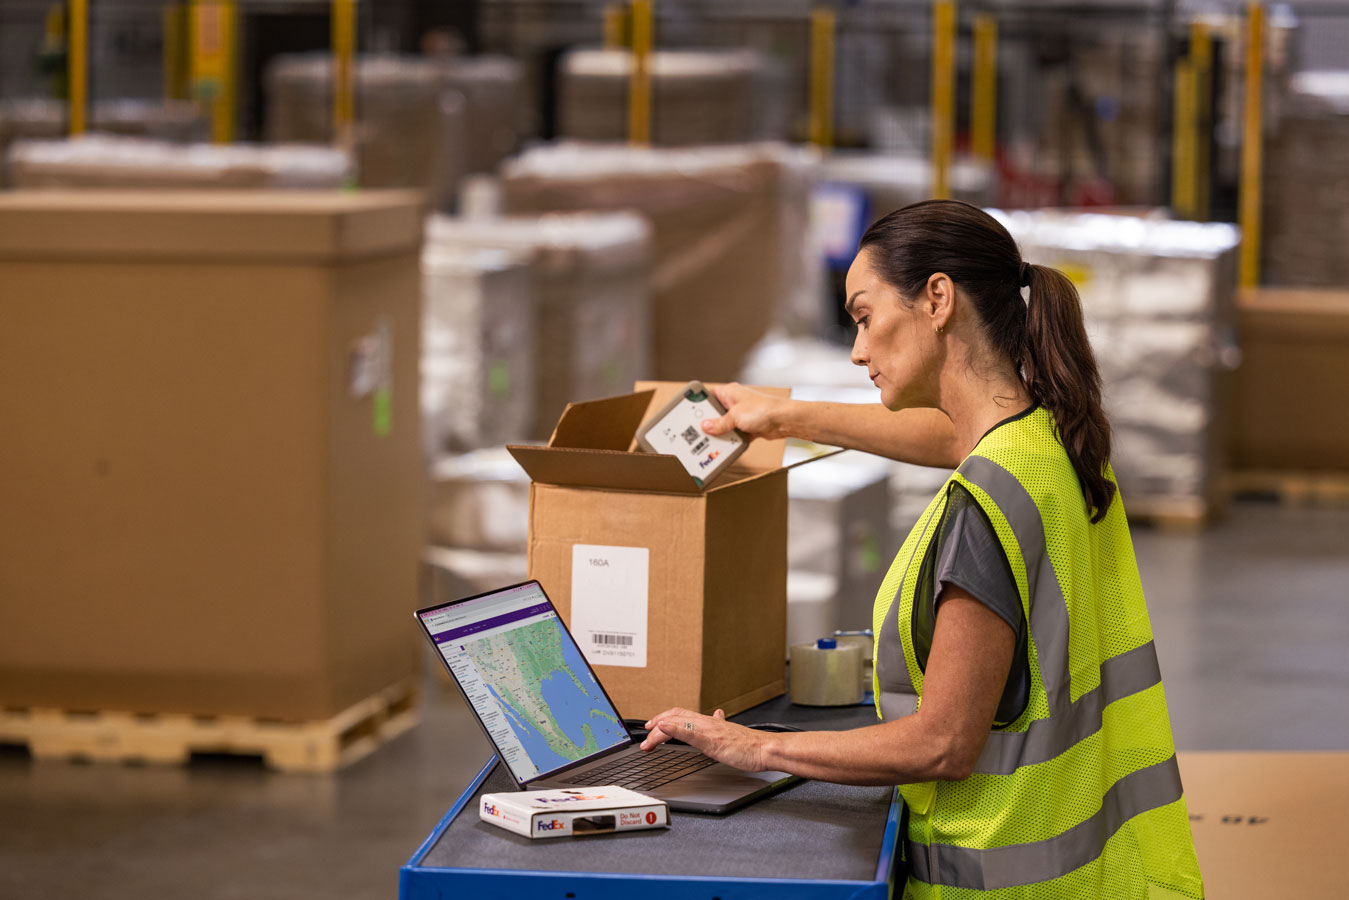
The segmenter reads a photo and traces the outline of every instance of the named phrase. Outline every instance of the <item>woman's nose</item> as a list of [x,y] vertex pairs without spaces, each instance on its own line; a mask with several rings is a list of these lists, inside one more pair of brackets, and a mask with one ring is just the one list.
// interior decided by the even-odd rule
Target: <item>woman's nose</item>
[[864,341],[860,332],[855,338],[850,355],[851,362],[855,365],[864,367],[868,365],[869,360]]

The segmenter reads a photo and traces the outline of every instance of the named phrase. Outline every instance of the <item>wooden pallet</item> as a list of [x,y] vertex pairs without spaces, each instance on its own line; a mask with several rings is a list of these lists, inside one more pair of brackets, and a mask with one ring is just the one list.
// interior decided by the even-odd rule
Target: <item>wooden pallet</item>
[[1130,496],[1124,499],[1128,519],[1131,524],[1148,526],[1164,532],[1179,534],[1193,534],[1201,532],[1214,518],[1214,507],[1206,498],[1189,496],[1174,497]]
[[1285,505],[1297,507],[1337,507],[1349,506],[1349,474],[1328,472],[1270,470],[1240,470],[1227,473],[1224,480],[1228,493],[1233,497],[1272,498]]
[[26,745],[34,758],[172,764],[186,764],[194,753],[216,753],[261,756],[268,767],[284,772],[329,773],[360,759],[419,722],[416,682],[410,679],[358,702],[330,719],[297,723],[237,716],[203,716],[102,711],[89,713],[48,708],[0,709],[0,744]]

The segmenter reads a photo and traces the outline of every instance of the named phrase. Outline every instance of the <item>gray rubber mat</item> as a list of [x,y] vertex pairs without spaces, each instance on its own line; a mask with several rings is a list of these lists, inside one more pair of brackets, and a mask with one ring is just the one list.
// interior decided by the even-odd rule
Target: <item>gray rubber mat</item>
[[872,881],[876,875],[893,788],[885,787],[853,787],[806,781],[724,817],[675,812],[669,829],[580,837],[531,840],[478,820],[479,794],[515,790],[513,781],[498,764],[473,799],[420,862],[429,867],[762,878]]

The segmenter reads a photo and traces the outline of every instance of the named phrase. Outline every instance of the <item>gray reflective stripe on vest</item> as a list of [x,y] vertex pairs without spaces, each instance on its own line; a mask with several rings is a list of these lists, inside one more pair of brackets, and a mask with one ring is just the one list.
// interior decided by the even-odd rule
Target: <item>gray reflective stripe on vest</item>
[[895,594],[877,636],[875,669],[880,693],[879,702],[882,720],[887,722],[916,713],[918,696],[907,666],[902,635],[899,631],[899,616],[907,577],[914,555],[921,546],[933,516],[942,504],[929,510],[921,525],[919,539],[905,564],[900,576]]
[[1072,702],[1068,658],[1068,612],[1062,589],[1047,553],[1042,519],[1038,508],[1021,483],[1005,469],[984,457],[972,456],[963,461],[958,473],[986,492],[1004,514],[1020,546],[1031,593],[1030,627],[1050,708],[1049,717],[1031,722],[1025,732],[992,731],[973,771],[982,774],[1012,774],[1018,767],[1049,761],[1100,729],[1103,711],[1110,703],[1156,685],[1161,678],[1153,642],[1107,659],[1100,667],[1100,685]]
[[907,667],[898,622],[905,578],[901,576],[898,590],[886,614],[877,644],[876,670],[880,695],[881,718],[886,722],[912,714],[916,711],[918,698]]
[[1068,649],[1069,620],[1066,602],[1047,550],[1043,524],[1038,507],[1020,482],[1008,471],[985,457],[969,456],[956,471],[988,494],[1006,518],[1018,542],[1024,562],[1028,589],[1031,598],[1029,627],[1035,642],[1042,682],[1047,695],[1051,717],[1068,711],[1071,701]]
[[1152,687],[1162,681],[1153,641],[1143,645],[1110,658],[1101,665],[1100,684],[1073,703],[1067,711],[1032,721],[1025,732],[992,731],[973,770],[976,774],[1011,775],[1018,767],[1043,763],[1056,757],[1101,729],[1103,711],[1110,703]]
[[982,850],[949,845],[926,845],[910,841],[907,849],[911,876],[925,883],[980,890],[989,890],[1048,881],[1064,876],[1099,857],[1108,841],[1124,823],[1136,815],[1164,806],[1181,798],[1182,788],[1175,755],[1166,760],[1136,771],[1120,779],[1106,792],[1101,809],[1085,821],[1050,839]]

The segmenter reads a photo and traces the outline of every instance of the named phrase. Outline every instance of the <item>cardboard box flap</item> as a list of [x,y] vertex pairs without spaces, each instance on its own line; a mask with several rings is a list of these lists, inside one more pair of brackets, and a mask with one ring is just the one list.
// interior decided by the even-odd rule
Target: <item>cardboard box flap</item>
[[[786,441],[757,439],[753,441],[742,455],[734,461],[731,470],[736,472],[760,474],[781,468]],[[673,398],[688,382],[641,381],[634,386],[638,392],[653,391],[652,396],[641,418],[633,428],[628,447],[635,449],[635,432],[647,415],[659,409]],[[790,388],[763,386],[749,386],[752,390],[778,397],[790,397]],[[714,389],[722,385],[706,382],[707,388]]]
[[634,436],[652,401],[653,390],[640,391],[636,393],[584,402],[569,403],[564,411],[549,441],[548,447],[598,450],[627,451],[632,445]]
[[784,469],[789,470],[821,460],[836,456],[843,453],[848,452],[847,448],[828,446],[830,445],[820,445],[823,449],[819,452],[813,454],[800,459],[796,459],[783,467]]
[[703,492],[674,456],[629,453],[623,450],[508,445],[508,450],[534,482],[555,485],[649,492],[697,495]]

